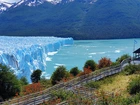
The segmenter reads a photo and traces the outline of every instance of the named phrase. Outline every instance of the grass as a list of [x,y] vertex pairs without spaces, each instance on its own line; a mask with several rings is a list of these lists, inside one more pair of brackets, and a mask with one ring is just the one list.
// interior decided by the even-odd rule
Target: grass
[[120,94],[121,94],[122,99],[123,98],[126,98],[130,96],[130,95],[127,90],[127,86],[128,86],[131,79],[139,75],[140,74],[125,75],[123,74],[125,73],[121,73],[114,75],[110,76],[98,81],[92,81],[85,85],[85,86],[90,87],[94,88],[93,87],[97,89],[96,91],[104,91],[106,93],[112,93],[117,94],[115,93]]
[[114,78],[112,82],[113,83],[105,83],[101,84],[100,88],[97,90],[104,90],[106,92],[112,92],[110,93],[114,92],[113,93],[119,92],[120,93],[125,97],[129,96],[129,93],[127,91],[127,87],[129,83],[129,82],[131,79],[132,78],[136,76],[137,75],[139,74],[128,75],[128,76],[120,74],[119,74],[117,75],[116,75],[110,78]]

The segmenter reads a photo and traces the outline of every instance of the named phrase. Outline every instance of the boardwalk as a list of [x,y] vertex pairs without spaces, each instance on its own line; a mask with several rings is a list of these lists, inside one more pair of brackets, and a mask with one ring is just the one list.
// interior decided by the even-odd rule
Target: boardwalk
[[126,59],[122,61],[121,64],[120,64],[116,66],[105,68],[98,70],[89,74],[84,75],[73,79],[67,82],[63,82],[58,84],[43,91],[35,93],[28,95],[22,97],[7,101],[3,103],[0,104],[8,105],[6,104],[11,105],[36,105],[42,103],[44,101],[46,101],[52,98],[51,96],[51,92],[54,91],[56,91],[60,89],[70,90],[74,90],[72,89],[77,86],[78,87],[82,85],[80,84],[86,83],[90,81],[96,81],[101,79],[107,76],[108,76],[121,72],[123,67],[125,66],[123,65],[127,65],[130,60],[131,59]]

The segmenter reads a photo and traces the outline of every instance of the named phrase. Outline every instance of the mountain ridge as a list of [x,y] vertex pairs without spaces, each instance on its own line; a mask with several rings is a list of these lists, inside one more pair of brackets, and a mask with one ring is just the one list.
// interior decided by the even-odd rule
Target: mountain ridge
[[71,2],[68,2],[64,0],[62,0],[61,3],[53,4],[50,2],[45,2],[40,5],[33,6],[21,5],[15,8],[12,8],[7,11],[0,14],[0,23],[1,21],[0,30],[0,35],[5,35],[26,36],[53,36],[68,37],[72,37],[75,39],[105,39],[126,38],[139,38],[140,36],[140,12],[139,14],[140,6],[140,1],[138,0],[133,1],[131,0],[97,0],[99,1],[93,0],[75,0]]
[[14,3],[2,2],[0,2],[0,14],[4,11],[5,11],[13,5],[14,5]]

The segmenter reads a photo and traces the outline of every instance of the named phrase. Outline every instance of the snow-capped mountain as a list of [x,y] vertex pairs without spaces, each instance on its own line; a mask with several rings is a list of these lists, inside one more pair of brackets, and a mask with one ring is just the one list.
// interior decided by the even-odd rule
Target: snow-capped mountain
[[22,0],[20,1],[15,3],[1,2],[0,3],[0,13],[2,13],[4,11],[8,10],[10,8],[14,8],[18,7],[22,5],[29,6],[29,7],[32,6],[37,6],[43,4],[45,2],[49,2],[53,4],[56,4],[61,2],[61,0]]
[[[7,10],[7,9],[11,7],[11,8],[15,8],[21,5],[30,6],[37,6],[43,4],[44,2],[48,2],[55,5],[61,3],[67,3],[75,1],[73,0],[22,0],[16,3],[8,3],[6,2],[0,3],[0,13],[2,13],[2,12]],[[89,2],[91,4],[97,1],[98,0],[78,0],[84,2]]]
[[[21,5],[30,6],[28,7],[33,6],[37,6],[43,4],[45,2],[50,2],[50,3],[55,5],[62,2],[62,0],[22,0],[20,1],[15,3],[1,2],[0,3],[0,13],[2,13],[4,11],[8,10],[10,8],[15,8]],[[75,0],[63,0],[63,4],[65,2],[66,3],[74,1]],[[92,0],[95,1],[97,0]]]
[[1,2],[0,3],[0,12],[1,14],[4,10],[5,11],[13,5],[15,4],[13,3]]
[[31,6],[35,6],[45,3],[43,2],[47,2],[44,0],[22,0],[18,2],[14,5],[13,4],[13,8],[15,8],[21,5]]
[[[13,8],[15,8],[21,5],[32,6],[37,6],[43,4],[45,2],[50,2],[50,3],[55,5],[62,2],[65,3],[72,2],[75,0],[22,0],[18,2],[14,5],[13,4]],[[94,0],[92,1],[96,1],[98,0]]]
[[122,38],[139,38],[140,36],[140,0],[20,0],[22,1],[16,3],[8,9],[3,13],[0,14],[0,35],[25,36],[40,36],[38,35],[47,36],[71,37],[75,39],[99,39]]

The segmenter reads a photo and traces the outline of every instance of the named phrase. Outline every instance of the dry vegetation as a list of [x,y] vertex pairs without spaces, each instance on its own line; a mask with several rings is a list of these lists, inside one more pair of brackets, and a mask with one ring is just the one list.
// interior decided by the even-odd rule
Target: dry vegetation
[[137,75],[139,74],[127,75],[129,76],[125,75],[123,75],[119,74],[121,75],[117,75],[113,77],[114,79],[112,83],[102,84],[99,89],[100,90],[104,90],[105,92],[118,93],[116,92],[123,94],[121,95],[125,97],[130,95],[128,93],[127,91],[127,87],[129,83],[129,82],[131,79],[132,78],[136,76]]

